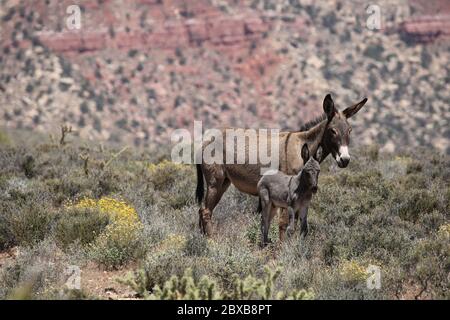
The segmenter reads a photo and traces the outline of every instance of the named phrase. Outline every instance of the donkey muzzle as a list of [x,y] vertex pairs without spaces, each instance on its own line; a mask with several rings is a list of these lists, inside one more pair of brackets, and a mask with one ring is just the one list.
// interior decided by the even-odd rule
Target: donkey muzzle
[[348,146],[341,146],[338,153],[335,157],[337,163],[340,168],[346,168],[350,161],[350,156],[348,150]]
[[337,163],[340,168],[344,168],[347,167],[350,161],[350,158],[339,158],[341,159],[337,160]]

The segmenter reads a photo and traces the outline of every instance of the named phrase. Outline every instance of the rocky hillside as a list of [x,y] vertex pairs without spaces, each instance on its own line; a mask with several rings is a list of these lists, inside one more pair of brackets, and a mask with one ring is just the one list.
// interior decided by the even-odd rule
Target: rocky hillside
[[[399,146],[431,146],[450,154],[450,65],[450,6],[447,1],[427,0],[378,1],[382,19],[381,30],[367,29],[367,3],[363,1],[334,1],[321,4],[311,0],[276,1],[272,0],[144,0],[123,2],[110,0],[65,1],[43,0],[26,1],[0,0],[0,100],[1,126],[53,132],[63,123],[71,124],[82,137],[103,141],[133,143],[143,146],[167,141],[173,128],[191,128],[193,120],[203,120],[205,127],[226,126],[267,126],[295,129],[321,112],[321,103],[325,93],[332,92],[342,108],[364,96],[369,97],[369,103],[352,122],[354,129],[354,143],[378,143],[387,151],[393,151]],[[81,9],[81,27],[78,31],[66,28],[67,6],[79,2]]]

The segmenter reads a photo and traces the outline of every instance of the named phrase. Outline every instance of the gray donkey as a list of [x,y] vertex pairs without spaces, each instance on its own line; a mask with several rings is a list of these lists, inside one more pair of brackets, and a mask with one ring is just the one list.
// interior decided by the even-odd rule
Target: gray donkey
[[302,145],[301,156],[305,164],[301,171],[296,175],[287,175],[281,172],[262,176],[257,185],[260,203],[260,211],[262,211],[261,223],[262,241],[262,245],[265,246],[269,243],[268,235],[270,223],[273,218],[272,212],[278,212],[272,208],[288,208],[289,224],[287,230],[289,236],[293,234],[295,227],[295,217],[300,217],[301,223],[301,229],[300,233],[306,236],[308,232],[307,221],[307,214],[312,195],[316,193],[318,189],[317,184],[320,171],[320,163],[322,152],[322,147],[318,148],[315,156],[311,158],[307,144]]

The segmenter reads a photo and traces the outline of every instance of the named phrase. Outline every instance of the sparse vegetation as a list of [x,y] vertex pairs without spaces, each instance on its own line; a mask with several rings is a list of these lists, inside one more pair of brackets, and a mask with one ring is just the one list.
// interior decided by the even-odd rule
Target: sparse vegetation
[[[198,228],[198,208],[194,201],[195,177],[193,167],[170,163],[165,153],[140,154],[130,149],[124,151],[77,143],[75,138],[61,146],[58,141],[23,144],[12,143],[0,146],[0,244],[1,252],[18,251],[17,256],[1,266],[0,276],[1,298],[26,293],[26,297],[38,298],[59,297],[95,297],[83,288],[80,292],[71,291],[62,296],[59,290],[64,287],[64,268],[74,264],[83,267],[93,263],[99,270],[128,270],[131,274],[124,280],[139,297],[156,299],[219,298],[267,298],[267,287],[269,283],[271,298],[364,299],[375,298],[448,299],[449,242],[450,174],[450,158],[430,152],[392,155],[381,154],[376,147],[353,149],[354,158],[347,169],[337,169],[333,159],[327,159],[322,165],[318,193],[312,202],[309,216],[310,232],[305,240],[295,236],[283,245],[278,244],[278,224],[273,224],[270,238],[276,242],[264,250],[259,248],[259,216],[254,213],[258,200],[230,188],[214,213],[216,234],[211,240],[200,236]],[[381,268],[381,290],[366,288],[367,268],[370,264]],[[23,165],[28,157],[33,157],[32,174],[28,174]],[[89,154],[89,175],[85,174],[84,162],[79,154]],[[232,295],[238,283],[246,288],[240,295]],[[267,269],[277,270],[275,279],[268,281]],[[55,264],[49,270],[44,267],[47,260]]]

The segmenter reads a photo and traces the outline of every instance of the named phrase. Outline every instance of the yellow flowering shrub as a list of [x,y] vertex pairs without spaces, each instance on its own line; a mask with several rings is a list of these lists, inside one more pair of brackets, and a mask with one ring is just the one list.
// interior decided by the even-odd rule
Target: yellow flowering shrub
[[346,281],[363,281],[367,279],[368,275],[367,270],[366,272],[366,267],[359,263],[359,262],[352,260],[345,260],[340,263],[339,268],[339,272],[342,278]]
[[148,168],[149,172],[153,174],[158,172],[159,171],[171,172],[179,170],[182,170],[186,168],[186,165],[182,164],[175,163],[166,159],[156,164],[152,163],[148,165]]
[[134,208],[123,201],[108,197],[104,197],[99,200],[87,198],[81,200],[76,204],[72,207],[79,208],[98,209],[99,211],[104,213],[108,215],[113,222],[120,222],[136,223],[140,223],[137,213]]
[[98,200],[86,198],[72,206],[78,208],[94,208],[108,215],[110,222],[103,232],[96,238],[95,242],[90,245],[90,251],[93,259],[107,268],[112,269],[119,267],[135,257],[143,251],[139,237],[143,226],[134,208],[123,201],[108,197],[104,197]]

